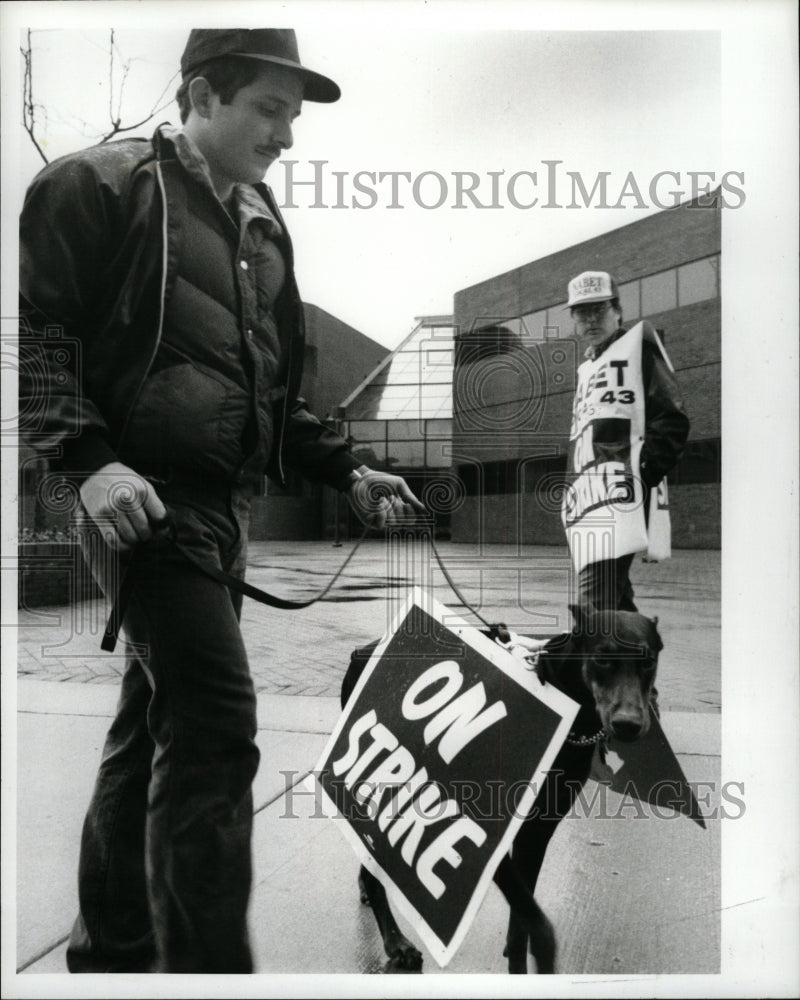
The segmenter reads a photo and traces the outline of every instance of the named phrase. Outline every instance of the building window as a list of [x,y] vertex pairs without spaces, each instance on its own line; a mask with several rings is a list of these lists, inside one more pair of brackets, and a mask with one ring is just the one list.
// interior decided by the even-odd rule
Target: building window
[[405,468],[422,468],[425,464],[425,441],[421,438],[410,440],[394,440],[389,442],[387,463],[388,467]]
[[375,441],[375,442],[358,443],[354,441],[351,445],[351,452],[354,458],[361,464],[369,466],[371,468],[384,468],[386,463],[386,442]]
[[[619,298],[624,320],[629,322],[687,305],[717,297],[719,293],[719,254],[707,258],[654,274],[642,279],[635,279],[619,285]],[[516,318],[504,320],[502,325],[522,336],[538,340],[574,336],[575,332],[574,323],[564,305],[557,305]]]
[[452,345],[453,335],[453,326],[443,326],[425,327],[427,335],[430,340],[439,340],[449,342],[448,350]]
[[667,311],[677,308],[676,269],[666,271],[641,279],[641,316],[647,316]]
[[547,310],[543,309],[523,316],[521,320],[523,326],[522,335],[532,339],[541,340],[545,338],[545,332],[548,322]]
[[546,311],[546,324],[544,328],[544,339],[556,339],[570,335],[572,323],[567,310],[565,310],[564,305],[560,305],[548,308]]
[[639,281],[635,280],[619,286],[619,299],[624,321],[631,321],[639,318],[641,314],[639,295]]
[[425,428],[425,424],[422,420],[412,419],[397,419],[386,422],[389,441],[408,440],[421,440],[424,436]]
[[386,435],[386,421],[354,421],[349,421],[348,432],[354,441],[363,442],[369,441],[384,440]]
[[434,438],[427,438],[425,445],[425,465],[429,468],[449,468],[452,462],[452,443],[451,438],[442,439]]
[[717,255],[680,266],[677,270],[678,278],[678,303],[682,306],[717,297],[718,293],[718,280],[719,258]]
[[425,434],[430,438],[440,437],[449,439],[452,435],[452,419],[430,419],[425,421]]
[[386,421],[350,421],[344,432],[355,458],[359,460],[362,464],[383,466],[386,460]]
[[421,372],[423,379],[430,369],[441,369],[445,371],[449,374],[452,370],[454,363],[454,353],[451,347],[447,349],[427,349],[421,356],[422,359],[420,364]]

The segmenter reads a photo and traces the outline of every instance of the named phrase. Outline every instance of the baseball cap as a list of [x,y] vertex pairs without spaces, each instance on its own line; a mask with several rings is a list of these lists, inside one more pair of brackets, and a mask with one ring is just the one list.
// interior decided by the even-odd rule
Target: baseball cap
[[585,271],[570,281],[568,285],[568,300],[566,308],[570,308],[577,305],[606,301],[619,297],[617,282],[608,273],[600,271]]
[[302,77],[304,86],[303,99],[328,104],[337,101],[341,95],[340,89],[334,81],[301,65],[295,31],[291,29],[266,29],[192,29],[181,59],[181,73],[184,78],[196,68],[209,60],[223,56],[240,56],[259,60],[295,70]]

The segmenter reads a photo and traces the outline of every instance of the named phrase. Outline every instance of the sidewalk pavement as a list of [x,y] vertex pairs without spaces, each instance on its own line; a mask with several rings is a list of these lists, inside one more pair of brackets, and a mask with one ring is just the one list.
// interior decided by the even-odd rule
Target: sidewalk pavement
[[[250,918],[257,973],[366,973],[382,971],[385,960],[372,913],[358,901],[356,858],[333,822],[321,817],[300,778],[313,768],[338,717],[338,689],[352,649],[382,634],[388,611],[409,580],[428,582],[439,600],[468,619],[437,571],[429,571],[417,552],[390,552],[378,542],[364,545],[332,594],[359,600],[325,602],[291,615],[245,602],[243,629],[259,694],[259,744],[263,761],[255,783],[254,880]],[[20,983],[32,974],[64,972],[65,939],[75,914],[79,833],[104,738],[115,707],[122,657],[98,655],[102,601],[69,608],[20,611],[17,734],[18,764],[16,963]],[[686,818],[657,819],[647,807],[627,812],[627,823],[596,815],[562,822],[551,844],[536,896],[555,925],[560,945],[559,971],[568,974],[698,974],[719,972],[720,851],[718,818],[709,820],[705,831]],[[633,580],[641,610],[658,615],[665,648],[659,670],[663,727],[688,779],[712,787],[702,812],[720,815],[719,552],[681,552],[669,563],[636,565]],[[466,546],[441,545],[446,564],[470,603],[479,602],[483,613],[518,630],[544,634],[566,629],[568,567],[561,549],[496,547],[481,552]],[[248,579],[288,597],[321,588],[350,548],[309,542],[253,544]],[[507,907],[492,886],[468,935],[446,973],[502,973]],[[426,955],[425,973],[441,972]],[[413,941],[419,938],[400,921]]]
[[[352,649],[378,638],[391,622],[395,603],[411,582],[430,590],[439,601],[468,621],[475,620],[450,590],[439,569],[419,547],[388,546],[380,540],[363,543],[326,601],[296,612],[281,612],[244,600],[242,628],[258,693],[336,696]],[[704,550],[680,550],[665,563],[634,563],[631,574],[640,611],[657,616],[665,647],[659,663],[659,688],[662,707],[672,711],[720,711],[720,552]],[[437,548],[464,598],[490,621],[502,621],[519,633],[549,635],[571,628],[569,611],[571,571],[566,547],[494,545],[482,547],[439,542]],[[125,666],[122,646],[112,656],[100,654],[99,645],[108,613],[104,601],[86,601],[67,608],[32,609],[20,612],[19,675],[29,678],[103,684],[118,681]],[[327,542],[255,542],[250,545],[247,581],[291,600],[311,596],[327,584],[353,546],[349,542],[338,548]]]

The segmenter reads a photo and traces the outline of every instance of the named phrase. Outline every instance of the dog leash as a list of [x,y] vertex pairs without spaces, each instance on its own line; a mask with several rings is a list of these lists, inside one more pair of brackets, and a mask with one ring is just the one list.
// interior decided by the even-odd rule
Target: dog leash
[[511,639],[510,633],[504,623],[490,623],[468,602],[459,589],[445,566],[441,556],[436,547],[431,533],[429,540],[432,551],[437,561],[439,567],[446,581],[457,598],[469,611],[483,623],[490,632],[493,638],[497,638],[506,645]]
[[[212,565],[203,562],[177,540],[173,522],[168,517],[149,544],[160,546],[170,544],[200,572],[230,589],[262,604],[283,610],[298,610],[306,608],[326,597],[355,555],[370,529],[369,525],[365,526],[354,546],[325,587],[313,597],[302,600],[291,600],[274,595]],[[101,641],[101,648],[105,653],[114,651],[133,589],[138,563],[142,556],[142,549],[135,549],[123,571],[119,587]],[[492,637],[503,643],[510,641],[510,635],[505,625],[501,623],[491,624],[466,600],[449,573],[435,545],[432,533],[427,537],[439,567],[458,600],[484,624]]]
[[[229,588],[262,604],[284,610],[299,610],[310,606],[325,597],[332,588],[354,556],[370,527],[365,527],[355,545],[326,586],[316,596],[303,600],[291,600],[274,595],[212,565],[203,562],[177,540],[173,523],[168,518],[159,529],[154,540],[159,547],[170,544],[188,561],[205,575]],[[132,591],[141,551],[137,549],[133,553],[123,573],[120,585],[105,630],[101,645],[103,651],[114,652]]]

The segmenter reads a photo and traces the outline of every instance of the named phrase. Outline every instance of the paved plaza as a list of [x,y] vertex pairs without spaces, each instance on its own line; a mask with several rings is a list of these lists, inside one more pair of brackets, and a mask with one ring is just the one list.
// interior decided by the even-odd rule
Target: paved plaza
[[[255,783],[254,882],[250,917],[257,974],[292,973],[345,975],[382,972],[386,960],[371,912],[359,902],[356,884],[357,860],[332,821],[322,818],[301,780],[315,765],[337,720],[339,686],[353,648],[382,636],[410,583],[420,584],[465,621],[475,620],[452,593],[426,548],[370,540],[363,543],[325,602],[297,612],[275,611],[245,600],[243,630],[259,695],[259,744],[263,760]],[[66,940],[75,912],[78,841],[103,741],[114,709],[125,649],[109,656],[98,650],[106,610],[103,601],[87,601],[72,607],[23,609],[19,613],[17,707],[17,982],[30,985],[18,995],[61,996],[44,991],[50,973],[63,983]],[[670,822],[615,822],[592,816],[561,824],[548,854],[536,895],[556,926],[561,948],[559,970],[566,976],[714,975],[720,968],[720,823],[712,820],[705,830],[681,816]],[[663,727],[688,779],[714,785],[705,810],[717,810],[720,803],[720,552],[678,551],[668,563],[635,563],[632,574],[639,610],[658,617],[665,646],[660,662],[659,685]],[[463,597],[486,617],[524,633],[548,635],[569,627],[570,574],[565,548],[501,546],[475,547],[444,543],[438,548]],[[323,588],[350,550],[353,542],[257,542],[251,545],[248,580],[283,597],[304,598]],[[497,890],[490,888],[470,932],[446,972],[502,974],[507,907]],[[426,954],[424,972],[437,975],[442,971]],[[576,978],[571,995],[598,995],[592,988],[583,994]],[[209,996],[201,985],[192,996]],[[340,986],[352,996],[359,987]]]
[[[436,599],[469,622],[479,623],[454,596],[426,546],[366,540],[325,601],[302,611],[281,612],[244,600],[242,627],[258,693],[323,696],[337,696],[351,650],[380,637],[390,622],[393,609],[412,583],[427,587]],[[681,550],[665,563],[635,563],[631,572],[639,610],[657,617],[665,646],[659,665],[659,693],[664,710],[699,712],[720,711],[720,554],[716,551]],[[451,543],[436,544],[449,573],[466,600],[490,622],[501,621],[519,632],[547,636],[569,628],[570,572],[566,547],[493,545],[482,548]],[[71,607],[24,610],[20,613],[19,676],[46,680],[105,684],[117,680],[124,668],[124,646],[111,656],[101,653],[99,644],[108,610],[103,600],[82,602]],[[334,574],[355,542],[336,547],[329,542],[251,542],[247,581],[288,599],[301,599],[320,591]]]

